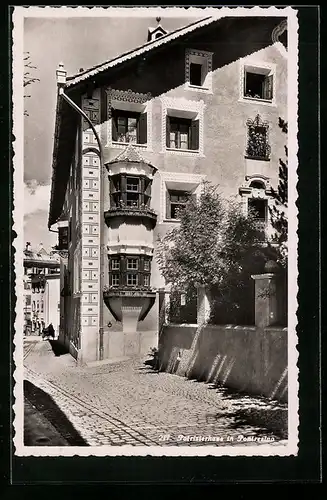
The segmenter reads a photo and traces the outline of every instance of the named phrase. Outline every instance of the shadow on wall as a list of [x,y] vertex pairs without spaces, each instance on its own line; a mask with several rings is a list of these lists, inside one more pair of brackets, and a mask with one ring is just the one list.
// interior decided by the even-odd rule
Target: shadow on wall
[[191,327],[185,326],[166,326],[160,340],[160,370],[219,386],[226,386],[241,392],[257,395],[262,395],[268,398],[286,402],[288,397],[287,390],[287,330],[282,328],[268,328],[263,330],[253,327],[220,326]]
[[[42,418],[43,422],[46,421],[53,426],[60,436],[71,446],[88,446],[87,442],[82,437],[74,427],[63,412],[59,408],[52,398],[42,390],[27,380],[24,380],[24,396],[29,403],[31,403],[36,410],[38,415]],[[37,443],[34,442],[36,429],[31,426],[28,421],[24,421],[24,443],[26,446],[39,445],[49,446],[49,435],[47,437],[47,427],[44,425],[44,436],[37,437]],[[49,427],[49,432],[50,434],[50,425]]]

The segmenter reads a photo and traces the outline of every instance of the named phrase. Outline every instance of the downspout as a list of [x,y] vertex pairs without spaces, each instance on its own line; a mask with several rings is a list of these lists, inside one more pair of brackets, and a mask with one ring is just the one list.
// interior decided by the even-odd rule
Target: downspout
[[103,180],[104,176],[104,162],[103,149],[99,135],[90,119],[82,109],[64,93],[64,85],[63,85],[58,82],[59,90],[59,95],[78,113],[88,122],[96,138],[99,149],[100,167],[101,182],[100,203],[100,239],[100,271],[99,280],[100,286],[99,309],[99,360],[103,360],[103,288],[104,276],[103,272],[104,264],[104,241],[103,243],[104,233],[102,221],[102,216],[104,212],[104,184]]

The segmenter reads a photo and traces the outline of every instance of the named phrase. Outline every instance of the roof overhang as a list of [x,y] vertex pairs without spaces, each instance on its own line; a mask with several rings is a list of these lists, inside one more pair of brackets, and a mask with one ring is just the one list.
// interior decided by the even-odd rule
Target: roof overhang
[[[56,111],[54,141],[52,168],[52,177],[48,228],[55,224],[61,216],[66,192],[67,184],[69,179],[71,162],[74,156],[76,133],[79,116],[58,93],[57,100],[57,106]],[[73,92],[69,92],[71,99],[75,101],[76,97]]]
[[150,41],[138,48],[127,52],[105,63],[96,66],[91,69],[81,72],[74,76],[67,78],[66,88],[74,87],[78,84],[112,68],[126,62],[127,61],[160,47],[172,41],[190,33],[195,30],[208,25],[222,17],[220,16],[210,16],[198,21],[197,21],[185,27],[178,29],[171,33],[164,35],[158,39]]

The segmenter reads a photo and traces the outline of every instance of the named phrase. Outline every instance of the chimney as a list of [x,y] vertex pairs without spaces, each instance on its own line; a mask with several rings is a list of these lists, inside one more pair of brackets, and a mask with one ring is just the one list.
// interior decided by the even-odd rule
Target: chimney
[[67,72],[64,67],[64,65],[63,63],[59,63],[56,73],[57,83],[58,87],[65,87],[66,83],[66,80]]
[[30,242],[26,242],[25,251],[31,251],[31,246]]

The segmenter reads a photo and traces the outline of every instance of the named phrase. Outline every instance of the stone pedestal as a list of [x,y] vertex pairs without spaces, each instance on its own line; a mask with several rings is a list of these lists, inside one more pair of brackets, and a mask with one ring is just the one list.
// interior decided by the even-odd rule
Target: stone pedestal
[[204,286],[199,286],[197,289],[197,324],[200,325],[207,323],[210,317],[210,304],[208,292]]
[[277,275],[273,273],[267,273],[263,274],[250,276],[255,280],[255,325],[261,328],[264,328],[278,323],[280,319],[279,314],[280,309],[278,305]]

